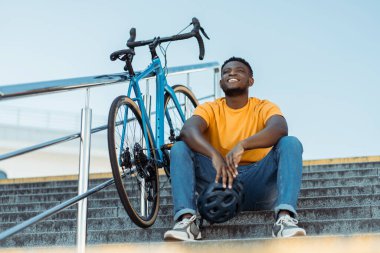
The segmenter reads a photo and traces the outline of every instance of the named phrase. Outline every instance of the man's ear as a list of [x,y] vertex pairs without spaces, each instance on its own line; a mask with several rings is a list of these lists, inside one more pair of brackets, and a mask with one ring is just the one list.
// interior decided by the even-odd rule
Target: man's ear
[[249,79],[249,86],[251,87],[254,83],[254,79],[255,78],[251,77]]

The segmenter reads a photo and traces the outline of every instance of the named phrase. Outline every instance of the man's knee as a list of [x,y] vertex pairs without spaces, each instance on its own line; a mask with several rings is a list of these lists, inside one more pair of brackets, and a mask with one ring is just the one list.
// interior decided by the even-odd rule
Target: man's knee
[[180,156],[191,151],[191,150],[186,143],[182,141],[178,141],[173,145],[171,149],[170,154],[171,157],[176,156]]
[[291,136],[285,136],[281,138],[280,139],[276,146],[280,149],[284,148],[286,149],[290,149],[298,151],[302,153],[303,152],[303,148],[302,144],[297,137]]

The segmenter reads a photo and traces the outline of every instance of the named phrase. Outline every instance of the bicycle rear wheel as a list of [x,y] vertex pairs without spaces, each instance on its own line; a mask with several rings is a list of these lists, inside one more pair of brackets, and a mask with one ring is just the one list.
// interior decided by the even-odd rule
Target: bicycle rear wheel
[[[157,166],[155,158],[155,152],[153,148],[153,141],[148,132],[147,140],[144,136],[141,113],[139,108],[133,100],[125,96],[120,96],[115,99],[112,104],[109,112],[108,125],[108,147],[111,166],[116,188],[121,201],[125,209],[129,216],[135,224],[143,228],[153,225],[157,217],[159,202],[159,182]],[[150,152],[147,151],[150,146]]]
[[[166,93],[164,99],[165,117],[164,136],[166,147],[170,147],[172,145],[166,145],[176,142],[179,138],[180,132],[184,124],[179,112],[172,98],[169,93]],[[181,85],[175,85],[171,87],[174,91],[180,105],[180,108],[184,114],[186,120],[192,116],[195,109],[199,103],[197,99],[190,89],[185,86]],[[170,177],[170,159],[169,148],[163,150],[165,160],[164,167],[165,173]]]

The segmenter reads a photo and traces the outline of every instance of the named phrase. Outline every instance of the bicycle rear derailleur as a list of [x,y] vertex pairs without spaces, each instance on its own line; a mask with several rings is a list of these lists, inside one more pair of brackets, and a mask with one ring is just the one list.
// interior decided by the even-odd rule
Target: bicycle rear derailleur
[[148,159],[148,157],[144,154],[143,149],[139,143],[135,143],[133,150],[134,164],[136,168],[139,177],[144,179],[147,181],[155,180],[155,172],[156,174],[155,167],[155,161],[152,159]]

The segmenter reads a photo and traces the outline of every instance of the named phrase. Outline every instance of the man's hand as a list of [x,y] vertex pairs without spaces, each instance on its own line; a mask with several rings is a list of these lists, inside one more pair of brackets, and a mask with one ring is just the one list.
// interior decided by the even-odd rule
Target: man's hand
[[228,169],[230,172],[231,173],[236,177],[238,174],[237,168],[240,161],[244,152],[244,148],[242,144],[239,142],[226,156],[226,161]]
[[212,157],[212,164],[216,171],[216,176],[215,181],[216,183],[219,182],[220,177],[222,177],[222,184],[225,189],[228,181],[228,186],[231,190],[234,177],[235,177],[233,173],[231,173],[228,169],[228,167],[222,156],[219,154],[214,154]]

